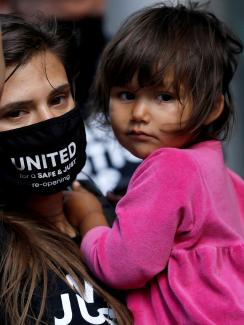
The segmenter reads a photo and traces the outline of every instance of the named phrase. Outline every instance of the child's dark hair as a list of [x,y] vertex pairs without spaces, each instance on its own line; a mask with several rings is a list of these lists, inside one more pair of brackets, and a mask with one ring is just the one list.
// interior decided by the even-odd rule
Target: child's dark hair
[[[242,50],[242,45],[238,38],[213,14],[201,8],[198,3],[191,2],[188,7],[179,4],[175,6],[160,4],[140,10],[127,19],[107,46],[103,54],[99,65],[91,99],[96,112],[104,112],[108,122],[110,89],[114,86],[125,86],[136,74],[139,87],[146,87],[162,85],[163,79],[169,74],[173,76],[173,82],[172,86],[178,99],[182,98],[182,87],[184,96],[191,99],[193,106],[192,116],[181,132],[189,131],[193,133],[197,139],[225,139],[229,133],[234,120],[233,102],[230,90],[230,83],[237,67],[237,56]],[[207,126],[204,124],[220,97],[222,93],[224,97],[224,109],[218,118]]]

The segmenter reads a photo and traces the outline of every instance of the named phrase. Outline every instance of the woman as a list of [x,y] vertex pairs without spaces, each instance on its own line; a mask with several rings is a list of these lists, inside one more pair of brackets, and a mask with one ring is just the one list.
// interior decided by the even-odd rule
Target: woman
[[[37,23],[28,23],[23,18],[7,15],[0,15],[3,38],[3,49],[6,67],[5,81],[0,102],[0,178],[1,200],[0,251],[1,262],[0,267],[1,276],[0,289],[0,324],[116,324],[116,319],[119,324],[130,324],[131,320],[126,308],[95,281],[88,273],[80,257],[77,232],[67,221],[63,207],[63,191],[73,181],[85,162],[85,137],[84,128],[79,109],[75,105],[69,83],[69,63],[67,57],[68,50],[63,39],[57,34],[55,27],[41,20]],[[64,249],[60,251],[61,242]]]

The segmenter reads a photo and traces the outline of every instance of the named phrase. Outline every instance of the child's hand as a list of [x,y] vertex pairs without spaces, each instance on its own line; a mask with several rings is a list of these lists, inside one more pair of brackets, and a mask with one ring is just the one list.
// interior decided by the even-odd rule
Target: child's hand
[[72,186],[73,191],[68,192],[64,192],[65,199],[64,200],[64,207],[66,215],[71,224],[79,228],[82,236],[84,236],[86,232],[96,226],[108,226],[108,225],[103,213],[102,207],[99,201],[95,196],[95,195],[83,188],[79,183],[80,182],[75,181]]

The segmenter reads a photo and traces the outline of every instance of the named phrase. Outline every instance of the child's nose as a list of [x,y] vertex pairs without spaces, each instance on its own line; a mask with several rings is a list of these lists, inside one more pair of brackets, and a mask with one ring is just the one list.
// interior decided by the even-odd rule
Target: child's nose
[[143,101],[136,101],[134,105],[133,104],[132,113],[132,119],[135,121],[140,122],[140,121],[144,122],[148,122],[150,117],[148,103]]

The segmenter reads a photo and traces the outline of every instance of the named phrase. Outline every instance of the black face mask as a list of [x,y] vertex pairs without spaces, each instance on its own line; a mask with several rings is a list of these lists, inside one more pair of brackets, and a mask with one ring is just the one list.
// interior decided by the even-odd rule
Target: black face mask
[[84,125],[81,115],[80,109],[77,107],[61,116],[47,120],[28,126],[12,130],[0,132],[0,187],[2,191],[9,193],[25,194],[34,193],[49,194],[56,193],[65,189],[70,185],[85,164],[86,158],[85,147],[86,149],[86,139]]

